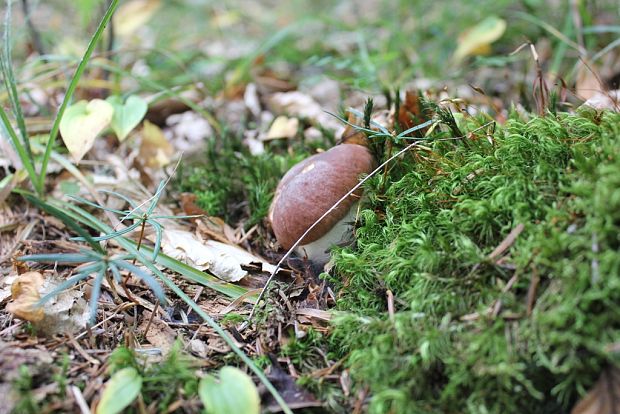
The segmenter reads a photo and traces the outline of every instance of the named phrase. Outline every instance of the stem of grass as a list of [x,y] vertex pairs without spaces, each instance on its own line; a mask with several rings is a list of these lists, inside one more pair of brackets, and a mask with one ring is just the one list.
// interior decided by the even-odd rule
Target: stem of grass
[[46,147],[42,162],[36,190],[39,195],[43,194],[43,188],[48,164],[54,143],[58,135],[60,122],[65,111],[77,87],[79,81],[102,34],[118,5],[119,0],[112,0],[110,5],[100,23],[96,31],[93,35],[68,87],[66,94],[55,118]]

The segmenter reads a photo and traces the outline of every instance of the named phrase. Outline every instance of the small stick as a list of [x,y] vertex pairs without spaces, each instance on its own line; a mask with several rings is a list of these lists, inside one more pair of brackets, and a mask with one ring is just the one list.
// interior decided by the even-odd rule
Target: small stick
[[387,300],[387,304],[389,320],[393,323],[395,315],[394,302],[394,296],[391,290],[388,289],[386,292]]

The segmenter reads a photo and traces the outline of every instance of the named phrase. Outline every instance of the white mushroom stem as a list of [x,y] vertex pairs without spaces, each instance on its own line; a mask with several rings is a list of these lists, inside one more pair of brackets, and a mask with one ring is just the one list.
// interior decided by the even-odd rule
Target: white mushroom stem
[[314,263],[322,266],[330,260],[330,249],[335,245],[339,245],[351,241],[351,237],[358,205],[356,201],[352,206],[347,214],[330,229],[327,233],[317,240],[304,245],[297,246],[295,250],[300,256],[307,258]]

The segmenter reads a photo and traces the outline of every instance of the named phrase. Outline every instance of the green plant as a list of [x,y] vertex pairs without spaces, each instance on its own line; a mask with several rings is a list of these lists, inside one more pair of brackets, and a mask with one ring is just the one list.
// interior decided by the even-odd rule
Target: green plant
[[59,130],[59,125],[66,108],[72,99],[81,77],[84,72],[93,52],[114,12],[120,0],[112,0],[106,12],[92,37],[84,54],[73,75],[53,123],[43,156],[40,161],[39,170],[37,174],[37,162],[34,158],[28,134],[26,130],[24,116],[22,111],[12,67],[10,30],[11,2],[7,2],[8,6],[5,20],[4,43],[1,68],[4,82],[9,94],[9,98],[13,111],[13,115],[16,119],[21,136],[21,140],[17,134],[4,108],[0,106],[0,119],[2,123],[2,134],[14,146],[38,196],[44,197],[45,181],[49,161]]
[[19,377],[14,381],[13,386],[18,395],[18,401],[14,408],[14,412],[29,414],[40,413],[40,408],[37,403],[32,392],[33,379],[28,367],[23,365],[19,367]]
[[[482,118],[466,118],[460,128],[467,132],[468,145],[454,145],[440,139],[429,140],[389,172],[386,183],[376,176],[366,182],[367,208],[361,212],[356,249],[339,249],[335,254],[336,276],[331,279],[340,290],[334,331],[329,340],[334,358],[343,358],[358,389],[368,386],[371,393],[369,412],[553,412],[565,412],[599,375],[601,365],[618,363],[618,356],[607,347],[620,338],[620,315],[616,310],[618,274],[618,201],[617,178],[620,174],[617,152],[620,114],[583,109],[576,115],[558,113],[523,121],[517,114],[490,135],[484,129],[471,133],[486,121]],[[494,254],[510,232],[522,224],[523,230],[513,243]],[[388,290],[394,298],[394,314],[387,315]],[[443,137],[447,132],[434,133],[431,137]]]
[[[63,260],[67,262],[80,263],[88,261],[79,271],[78,275],[68,280],[41,300],[45,300],[50,296],[59,292],[61,288],[65,288],[89,276],[93,272],[97,273],[91,301],[91,309],[96,309],[97,304],[95,298],[98,294],[103,278],[109,272],[116,278],[120,278],[119,267],[135,274],[147,283],[158,297],[163,301],[163,292],[153,276],[155,276],[162,282],[175,294],[186,303],[230,346],[233,351],[257,376],[273,396],[285,412],[291,412],[282,398],[264,374],[236,344],[232,338],[205,312],[153,263],[153,250],[146,248],[139,249],[135,242],[131,241],[115,230],[75,204],[56,200],[45,202],[38,199],[32,195],[24,194],[31,203],[61,219],[69,228],[74,230],[91,246],[92,250],[84,250],[80,253],[70,254],[31,255],[27,260],[54,261]],[[113,234],[115,240],[125,252],[118,256],[108,257],[98,241],[87,233],[80,225],[84,225],[109,236]],[[194,278],[199,272],[186,265],[182,265],[160,253],[155,259],[159,261],[163,256],[161,263],[167,263],[173,270],[178,269]],[[213,283],[213,287],[230,294],[230,290],[226,284]],[[136,261],[145,266],[148,272],[140,269],[128,260]],[[237,296],[244,294],[244,288],[235,287],[236,292],[242,291]],[[155,193],[154,204],[158,201],[159,194]],[[146,223],[144,216],[138,216],[142,223]],[[104,235],[104,239],[110,239]],[[91,317],[95,314],[93,310]],[[187,268],[191,269],[188,273]]]

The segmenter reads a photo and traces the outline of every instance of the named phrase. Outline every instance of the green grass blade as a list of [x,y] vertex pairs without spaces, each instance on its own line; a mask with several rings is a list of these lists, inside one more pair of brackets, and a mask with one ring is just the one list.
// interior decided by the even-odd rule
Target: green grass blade
[[[120,193],[114,191],[103,189],[102,189],[98,191],[105,194],[109,194],[121,199],[127,202],[132,208],[132,209],[136,209],[139,207],[137,203],[128,197]],[[126,211],[122,213],[123,215],[127,214],[127,211]]]
[[60,122],[65,111],[74,94],[80,79],[96,46],[113,14],[118,5],[119,0],[112,0],[109,7],[94,34],[91,38],[87,48],[76,70],[67,90],[62,103],[54,120],[50,134],[42,161],[38,184],[39,188],[37,190],[39,194],[43,194],[43,185],[45,178],[48,164],[52,149],[58,134]]
[[108,266],[113,275],[114,278],[116,282],[120,284],[122,280],[122,277],[118,268],[114,263],[114,261],[110,261]]
[[3,129],[5,133],[4,136],[8,135],[8,141],[12,143],[16,150],[24,167],[26,170],[35,188],[37,187],[39,178],[34,168],[34,164],[30,163],[29,160],[28,154],[18,137],[4,109],[0,104],[0,118],[2,122]]
[[27,132],[23,113],[16,84],[12,63],[11,30],[11,2],[7,2],[7,7],[5,15],[5,23],[3,51],[3,56],[0,61],[4,82],[18,127],[22,136],[23,143],[30,165],[34,166],[35,164],[31,149]]
[[106,272],[106,268],[102,267],[95,278],[91,292],[91,297],[89,306],[90,310],[89,321],[89,325],[94,325],[96,318],[96,313],[98,305],[98,301],[100,296],[101,290],[101,286]]
[[163,233],[163,228],[157,221],[148,219],[147,222],[148,223],[154,228],[156,234],[156,238],[153,250],[153,261],[155,261],[160,252]]
[[161,303],[166,303],[166,298],[163,289],[159,283],[149,274],[143,270],[136,266],[128,262],[121,260],[115,260],[114,262],[117,267],[122,268],[130,272],[138,277],[147,284]]
[[[115,232],[102,236],[92,238],[93,240],[98,242],[108,240],[119,237],[130,232],[134,230],[142,223],[138,221],[124,229]],[[70,240],[80,241],[84,241],[84,237],[75,237]]]
[[418,125],[417,125],[402,132],[396,137],[401,138],[406,138],[407,135],[413,132],[427,127],[433,124],[436,121],[430,120]]
[[101,206],[98,204],[88,200],[82,197],[76,196],[71,196],[69,197],[81,203],[89,205],[92,207],[103,210],[111,212],[116,214],[123,215],[127,214],[127,211],[124,211],[110,208],[103,206]]
[[59,253],[55,254],[39,254],[19,256],[18,260],[23,261],[30,261],[44,263],[82,263],[93,260],[90,256],[82,253]]

